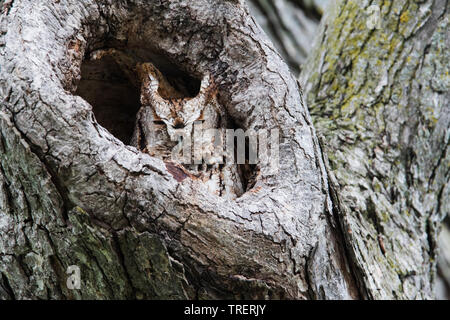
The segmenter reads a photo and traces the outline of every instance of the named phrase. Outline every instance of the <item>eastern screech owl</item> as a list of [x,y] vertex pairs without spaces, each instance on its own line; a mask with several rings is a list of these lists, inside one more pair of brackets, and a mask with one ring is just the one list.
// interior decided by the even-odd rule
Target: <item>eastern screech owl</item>
[[[154,65],[148,62],[142,63],[137,62],[118,50],[111,49],[97,52],[94,58],[101,58],[106,54],[111,56],[128,77],[132,77],[131,82],[140,85],[141,99],[141,107],[137,115],[136,123],[131,145],[140,150],[174,165],[185,172],[190,178],[198,180],[206,185],[209,191],[217,195],[230,199],[234,199],[240,196],[244,192],[238,165],[225,156],[222,148],[226,145],[225,129],[228,125],[225,110],[217,101],[217,90],[213,79],[209,74],[204,76],[201,82],[199,93],[194,97],[187,97],[174,87]],[[208,129],[224,129],[217,131],[214,135],[206,134]],[[201,124],[201,131],[194,130]],[[219,149],[215,149],[218,144]]]

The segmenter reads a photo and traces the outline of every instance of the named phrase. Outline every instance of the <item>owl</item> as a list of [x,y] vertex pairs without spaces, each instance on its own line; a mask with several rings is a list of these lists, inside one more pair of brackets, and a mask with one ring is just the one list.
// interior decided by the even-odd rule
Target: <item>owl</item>
[[217,100],[217,90],[211,75],[205,75],[201,82],[199,92],[195,97],[186,97],[175,88],[153,64],[147,62],[137,65],[137,71],[141,84],[141,102],[142,106],[138,114],[134,133],[131,144],[139,149],[165,161],[175,163],[183,166],[193,178],[205,184],[209,191],[217,195],[230,199],[234,199],[243,194],[243,188],[238,166],[232,161],[227,161],[225,154],[225,129],[228,125],[226,113]]
[[124,52],[114,49],[100,49],[91,54],[91,59],[96,60],[107,56],[113,59],[132,84],[139,88],[140,94],[141,106],[136,116],[135,128],[130,144],[139,150],[162,160],[172,168],[183,171],[183,175],[205,185],[210,192],[217,195],[231,200],[235,199],[244,193],[243,174],[240,170],[240,166],[235,163],[226,152],[226,129],[230,124],[224,107],[219,104],[217,97],[217,87],[213,78],[209,73],[203,76],[198,93],[191,97],[182,80],[176,83],[177,79],[172,77],[169,81],[158,68],[150,62],[141,62]]

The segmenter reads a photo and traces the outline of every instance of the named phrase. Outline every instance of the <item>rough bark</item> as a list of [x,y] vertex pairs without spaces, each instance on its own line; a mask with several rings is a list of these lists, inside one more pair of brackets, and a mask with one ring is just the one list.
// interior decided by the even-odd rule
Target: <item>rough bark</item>
[[316,35],[320,19],[326,7],[328,0],[315,0],[311,1],[305,0],[252,0],[248,2],[252,14],[271,39],[278,50],[290,67],[292,72],[297,76],[300,71],[302,66],[312,49],[312,45]]
[[[41,1],[15,0],[2,2],[0,29],[0,274],[0,297],[5,299],[96,298],[135,298],[139,299],[180,298],[356,298],[359,294],[344,253],[342,239],[333,217],[328,181],[319,146],[308,112],[302,102],[297,83],[242,1],[209,0],[133,1]],[[237,127],[245,129],[280,129],[280,172],[275,176],[262,164],[254,188],[233,202],[210,194],[202,184],[188,178],[179,182],[164,162],[123,143],[98,123],[109,110],[98,110],[76,94],[83,61],[94,49],[118,49],[145,62],[152,62],[163,71],[174,71],[199,79],[209,72],[218,86],[218,100]],[[70,264],[81,267],[82,285],[80,290],[67,290],[65,271]]]
[[[153,299],[169,298],[431,298],[438,221],[448,210],[448,93],[448,52],[445,15],[438,13],[444,1],[433,3],[432,11],[415,15],[416,3],[401,0],[383,8],[390,22],[384,32],[388,46],[385,60],[376,48],[376,34],[360,27],[366,2],[336,5],[323,24],[320,39],[303,75],[314,119],[326,143],[331,184],[318,141],[295,81],[241,1],[61,1],[55,2],[1,1],[0,53],[0,299],[41,298],[121,298]],[[76,96],[94,83],[79,82],[91,51],[116,48],[145,62],[155,63],[166,76],[201,78],[209,72],[219,86],[219,102],[237,128],[279,128],[282,133],[280,175],[274,176],[262,166],[255,187],[234,202],[214,196],[197,182],[186,179],[179,183],[168,164],[126,145],[128,123],[135,121],[135,104],[121,100],[128,109],[114,113],[96,106],[98,95],[91,93],[92,104]],[[311,29],[298,29],[307,21],[317,22],[317,14],[299,19],[298,7],[276,1],[253,0],[269,16],[266,30],[283,40],[275,44],[295,72],[306,55],[297,55],[309,46],[294,30],[312,35]],[[80,265],[82,273],[82,290],[67,290],[65,272],[69,265]],[[127,94],[134,90],[102,79],[104,93],[112,93],[111,105],[119,88]],[[374,94],[374,84],[384,83],[372,63],[380,59],[388,77],[380,93]],[[430,126],[422,103],[432,101],[433,117],[438,123]],[[339,112],[346,101],[354,101],[358,116]],[[293,12],[275,15],[266,8],[292,7]],[[406,145],[390,136],[410,130]],[[421,39],[444,39],[440,48],[437,40],[422,48]],[[389,92],[406,89],[402,102]],[[416,53],[414,63],[405,60],[406,51]],[[389,136],[389,150],[381,143],[383,135]],[[401,14],[409,10],[413,22]],[[410,78],[411,68],[420,76]],[[434,88],[419,86],[430,81]],[[366,103],[371,95],[379,101]],[[408,210],[405,218],[398,212]],[[419,5],[424,9],[431,1]]]
[[443,226],[440,234],[438,240],[439,251],[438,251],[437,274],[437,283],[436,298],[443,300],[450,300],[450,220],[448,216],[446,222]]
[[[444,0],[426,1],[399,0],[395,1],[337,1],[332,7],[328,7],[315,48],[301,77],[308,106],[328,157],[330,179],[336,214],[344,231],[345,241],[359,285],[364,288],[364,295],[369,298],[421,299],[433,297],[433,285],[436,274],[436,245],[440,222],[449,212],[449,167],[450,108],[449,101],[450,76],[449,2]],[[371,4],[381,7],[381,29],[370,29],[366,24],[368,17],[366,10]]]

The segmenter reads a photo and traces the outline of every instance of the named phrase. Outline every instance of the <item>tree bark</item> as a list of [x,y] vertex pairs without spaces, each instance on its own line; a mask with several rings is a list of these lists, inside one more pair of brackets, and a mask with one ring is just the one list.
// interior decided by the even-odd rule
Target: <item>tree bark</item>
[[[1,2],[0,49],[0,299],[159,299],[264,298],[269,299],[428,298],[432,296],[436,231],[440,215],[448,210],[448,111],[448,83],[439,78],[444,67],[428,70],[444,58],[448,60],[446,31],[447,16],[441,15],[444,1],[436,1],[429,12],[412,15],[423,31],[406,35],[405,46],[395,46],[395,63],[407,48],[427,52],[417,69],[422,76],[411,81],[409,90],[418,90],[419,82],[435,79],[434,86],[420,88],[423,101],[432,101],[437,121],[432,128],[423,123],[423,105],[411,98],[401,111],[382,121],[391,126],[382,130],[372,122],[363,122],[363,140],[350,144],[345,118],[334,117],[328,121],[336,124],[333,128],[321,125],[330,115],[322,110],[340,109],[348,82],[339,83],[343,92],[330,92],[329,77],[341,81],[354,55],[336,54],[351,44],[349,36],[337,40],[331,32],[353,12],[358,13],[347,21],[350,36],[361,12],[340,2],[322,27],[323,36],[305,74],[308,101],[321,134],[327,137],[326,154],[350,160],[349,167],[342,168],[344,161],[326,160],[294,77],[241,0],[108,1],[104,0],[41,2],[10,0]],[[209,193],[200,182],[179,175],[169,164],[127,145],[125,128],[136,113],[134,104],[125,100],[117,113],[98,106],[99,96],[111,94],[111,105],[133,91],[131,86],[112,81],[117,72],[108,61],[99,68],[90,57],[97,49],[117,49],[142,62],[152,62],[168,77],[200,80],[209,73],[217,85],[217,100],[236,129],[280,129],[280,172],[275,175],[261,162],[253,188],[233,202]],[[392,125],[412,117],[417,121],[401,126],[410,138],[406,147],[394,141],[388,141],[395,156],[403,161],[398,166],[390,154],[371,158],[380,131],[400,130]],[[73,264],[81,268],[82,285],[78,291],[68,289],[66,269]],[[402,88],[403,76],[399,70],[383,89]],[[397,169],[386,175],[376,170],[394,162]],[[337,65],[322,62],[327,55],[343,58]],[[412,212],[404,217],[391,208],[398,204]],[[423,144],[431,140],[429,150],[410,158]],[[418,38],[438,39],[425,50]],[[393,205],[385,202],[392,193],[398,198]],[[388,211],[389,221],[380,221],[379,216]],[[357,162],[370,167],[363,175]],[[377,74],[364,83],[378,82]],[[375,36],[363,29],[359,35]],[[415,132],[425,135],[415,140]],[[408,90],[407,97],[418,97]],[[400,67],[390,66],[389,73]]]
[[275,46],[296,76],[298,75],[309,54],[312,49],[312,43],[315,38],[320,20],[328,1],[326,0],[319,1],[315,0],[311,1],[299,0],[252,0],[248,2],[252,14],[273,42]]
[[440,234],[438,240],[439,248],[437,268],[437,283],[436,298],[442,300],[450,300],[450,220],[448,215],[446,221],[443,226]]
[[[333,223],[328,184],[319,146],[307,111],[302,103],[297,84],[278,54],[249,14],[243,1],[130,1],[36,2],[15,0],[3,3],[1,27],[0,90],[2,98],[1,120],[1,222],[0,263],[2,298],[105,298],[291,298],[295,299],[357,297],[358,293]],[[159,64],[161,70],[172,71],[199,79],[206,73],[211,74],[218,85],[218,100],[236,126],[243,129],[280,129],[280,173],[274,176],[264,164],[259,166],[259,175],[254,188],[233,202],[210,194],[197,181],[176,179],[167,164],[119,141],[97,122],[108,110],[95,113],[94,107],[75,94],[80,80],[83,59],[99,48],[116,48],[141,60]],[[82,285],[80,290],[68,290],[65,270],[72,265],[81,267]]]
[[[404,0],[388,2],[366,1],[356,2],[338,1],[327,10],[318,40],[302,75],[307,103],[329,159],[329,172],[335,210],[344,231],[345,241],[360,287],[364,287],[364,295],[369,298],[427,299],[433,297],[433,285],[436,274],[437,237],[441,221],[449,212],[449,103],[450,80],[449,75],[449,1],[425,1],[420,3]],[[380,5],[381,29],[372,29],[368,24],[367,8],[371,5]]]

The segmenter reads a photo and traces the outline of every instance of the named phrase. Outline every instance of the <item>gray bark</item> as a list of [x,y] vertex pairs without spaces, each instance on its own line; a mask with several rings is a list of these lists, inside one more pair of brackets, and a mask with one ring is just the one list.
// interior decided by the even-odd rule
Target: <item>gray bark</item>
[[[285,64],[248,12],[246,5],[241,1],[75,1],[41,2],[17,0],[3,3],[0,44],[0,91],[2,99],[0,121],[1,138],[0,249],[1,297],[18,299],[31,298],[135,298],[139,299],[176,298],[357,298],[358,293],[341,245],[339,230],[334,228],[328,184],[320,150],[308,112],[302,103],[297,84]],[[93,106],[75,94],[80,79],[82,60],[98,48],[116,48],[141,60],[159,64],[160,70],[175,70],[200,80],[205,73],[211,74],[218,85],[218,100],[236,126],[244,129],[279,128],[281,136],[279,174],[274,175],[262,164],[254,188],[234,202],[212,195],[198,182],[189,178],[180,181],[165,163],[121,142],[97,122],[96,118],[107,118],[106,109],[94,115]],[[67,290],[65,271],[70,264],[81,267],[82,285],[80,290]]]
[[[0,49],[0,299],[69,299],[252,298],[331,299],[354,298],[430,298],[435,270],[435,242],[439,218],[448,208],[448,116],[444,114],[448,99],[448,82],[438,80],[439,67],[430,72],[428,67],[448,58],[446,50],[431,50],[419,68],[421,81],[434,80],[438,88],[430,89],[438,122],[433,128],[433,136],[411,141],[407,150],[421,150],[420,155],[404,161],[414,174],[402,167],[387,176],[377,171],[373,179],[357,171],[355,175],[345,173],[373,163],[371,171],[390,163],[391,157],[381,156],[371,161],[363,156],[377,139],[377,122],[361,122],[364,138],[355,149],[348,147],[349,131],[344,117],[330,117],[327,111],[338,109],[349,85],[340,77],[349,71],[347,53],[338,51],[351,45],[351,37],[337,39],[330,35],[353,11],[340,3],[324,22],[321,40],[304,73],[308,102],[321,135],[326,136],[325,154],[342,159],[328,161],[322,153],[313,125],[296,83],[288,68],[241,1],[109,1],[105,0],[42,2],[16,0],[1,2]],[[170,165],[128,145],[122,128],[127,122],[124,116],[114,123],[110,110],[96,107],[97,92],[86,93],[86,88],[105,81],[105,75],[84,82],[83,67],[91,63],[87,57],[96,49],[118,49],[143,62],[152,62],[169,76],[200,78],[210,73],[218,85],[218,101],[237,128],[278,128],[281,132],[281,167],[278,175],[271,175],[268,168],[261,165],[253,188],[235,201],[213,196],[201,183],[188,178],[180,179]],[[406,221],[386,203],[387,188],[396,188],[402,207],[411,211]],[[66,268],[71,265],[81,266],[82,285],[80,290],[68,290]],[[441,1],[432,10],[439,19],[431,20],[424,29],[438,37],[446,32],[435,27],[447,21],[439,15]],[[382,121],[393,123],[419,113],[420,104],[414,102],[401,114]],[[323,58],[336,49],[343,63],[325,64]],[[113,94],[119,90],[132,91],[109,81],[111,100],[121,100]],[[329,77],[342,81],[342,92],[330,91]],[[413,49],[421,33],[412,33],[404,42]],[[392,143],[392,151],[402,159],[407,154],[399,144]],[[401,88],[396,77],[382,88]],[[407,171],[407,183],[393,179],[403,171]],[[348,23],[351,35],[358,18],[356,14]],[[385,211],[389,213],[388,223],[377,218]],[[416,204],[419,197],[426,197],[426,206]],[[336,127],[323,126],[327,117]],[[434,163],[433,175],[425,164]],[[366,200],[371,206],[362,206],[358,199]],[[353,160],[343,169],[343,159]],[[411,138],[420,125],[411,127]],[[368,82],[380,80],[371,74]],[[400,47],[395,57],[407,48]],[[431,141],[429,150],[422,146]],[[423,186],[428,177],[432,183]],[[371,51],[374,57],[382,53]]]
[[448,217],[446,222],[443,226],[438,239],[439,249],[438,253],[437,276],[437,283],[436,298],[443,300],[450,300],[450,221]]
[[310,1],[306,0],[250,0],[248,3],[252,14],[273,42],[276,48],[280,53],[288,64],[292,72],[297,76],[300,71],[302,66],[312,49],[312,45],[317,32],[320,19],[326,7],[328,0],[316,0]]
[[[433,297],[433,284],[436,277],[437,239],[441,220],[449,213],[449,173],[450,159],[448,147],[450,134],[449,101],[449,67],[450,63],[449,38],[449,2],[444,0],[416,2],[404,0],[391,2],[369,1],[352,2],[339,1],[327,10],[315,48],[302,74],[307,103],[329,159],[329,174],[336,213],[344,231],[346,245],[360,286],[365,288],[365,297],[372,298],[424,299]],[[381,9],[381,28],[372,30],[367,27],[368,16],[365,10],[371,5],[379,5]]]
[[[298,73],[306,58],[312,49],[312,43],[318,31],[319,23],[318,18],[326,9],[326,5],[329,1],[278,0],[254,0],[249,2],[251,10],[258,22],[264,29],[289,65],[294,74]],[[450,243],[450,238],[447,225],[444,226],[438,239],[439,243],[437,274],[437,298],[442,299],[450,299],[450,251],[448,247]],[[262,8],[260,7],[273,9],[265,11],[258,8]]]

